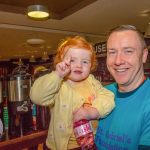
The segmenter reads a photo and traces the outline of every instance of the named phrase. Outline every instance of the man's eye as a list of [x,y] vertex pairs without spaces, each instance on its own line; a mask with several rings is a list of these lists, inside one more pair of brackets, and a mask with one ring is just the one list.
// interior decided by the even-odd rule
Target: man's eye
[[133,50],[125,50],[125,54],[132,54],[133,52]]
[[70,62],[74,62],[76,60],[73,59],[72,58]]

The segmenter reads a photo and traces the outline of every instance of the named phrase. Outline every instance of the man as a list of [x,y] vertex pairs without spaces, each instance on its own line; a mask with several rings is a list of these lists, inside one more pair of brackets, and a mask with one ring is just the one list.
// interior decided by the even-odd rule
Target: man
[[107,67],[111,74],[117,82],[107,86],[108,89],[114,92],[115,98],[116,107],[111,114],[104,118],[99,121],[99,125],[97,129],[95,140],[98,150],[150,150],[150,79],[144,76],[144,72],[143,63],[145,63],[147,58],[148,52],[143,36],[134,26],[128,25],[122,25],[112,30],[108,37],[107,42]]

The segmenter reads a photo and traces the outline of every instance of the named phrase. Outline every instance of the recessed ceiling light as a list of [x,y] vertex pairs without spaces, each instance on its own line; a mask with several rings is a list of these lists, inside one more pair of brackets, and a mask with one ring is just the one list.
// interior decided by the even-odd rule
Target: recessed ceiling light
[[27,42],[28,44],[33,45],[41,45],[45,43],[45,40],[36,38],[31,38],[33,39],[28,39]]

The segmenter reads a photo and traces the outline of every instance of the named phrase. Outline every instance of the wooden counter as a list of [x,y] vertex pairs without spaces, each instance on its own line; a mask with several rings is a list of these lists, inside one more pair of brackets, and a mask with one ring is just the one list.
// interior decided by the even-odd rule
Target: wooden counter
[[15,139],[8,140],[1,142],[0,143],[0,150],[20,150],[26,148],[28,149],[29,148],[37,146],[37,145],[45,142],[47,134],[47,130],[43,131],[41,131],[34,133],[24,136],[17,138],[13,138]]

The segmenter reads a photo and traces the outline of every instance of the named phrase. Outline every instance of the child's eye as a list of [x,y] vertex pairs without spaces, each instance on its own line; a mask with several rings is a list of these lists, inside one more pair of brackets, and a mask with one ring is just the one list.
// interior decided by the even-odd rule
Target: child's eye
[[73,59],[72,58],[70,62],[74,62],[76,60]]
[[84,64],[88,64],[89,62],[85,60],[83,62]]

